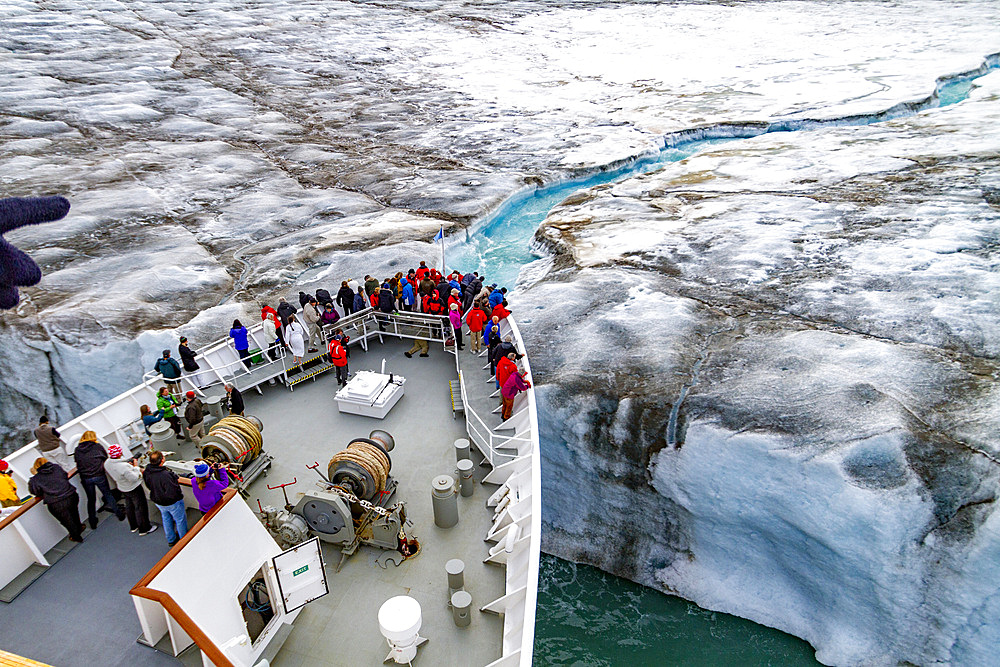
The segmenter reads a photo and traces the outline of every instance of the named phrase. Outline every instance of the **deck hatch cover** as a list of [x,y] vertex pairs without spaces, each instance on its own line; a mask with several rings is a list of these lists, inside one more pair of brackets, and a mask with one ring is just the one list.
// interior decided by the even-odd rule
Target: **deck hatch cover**
[[318,598],[328,594],[329,590],[319,538],[312,538],[274,557],[272,562],[278,583],[279,591],[286,614],[291,612]]

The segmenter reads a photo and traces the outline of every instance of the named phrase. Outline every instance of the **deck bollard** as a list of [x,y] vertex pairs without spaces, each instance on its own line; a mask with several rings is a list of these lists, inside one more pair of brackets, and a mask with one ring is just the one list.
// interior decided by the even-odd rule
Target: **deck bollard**
[[455,592],[451,597],[451,601],[454,623],[459,627],[466,627],[470,625],[471,621],[471,615],[472,595],[463,590]]
[[460,491],[462,497],[472,497],[474,490],[474,477],[473,475],[474,465],[472,461],[468,459],[459,460],[457,466],[459,474]]
[[457,497],[454,478],[449,475],[442,475],[434,478],[432,485],[432,500],[434,521],[437,526],[443,528],[450,528],[456,525],[459,520]]
[[204,400],[204,405],[209,414],[214,418],[213,421],[217,422],[223,418],[223,395],[215,395],[209,396]]
[[161,451],[168,451],[176,449],[178,445],[178,441],[170,423],[164,419],[149,426],[149,430],[151,435],[151,448]]
[[464,575],[465,565],[462,559],[451,559],[446,562],[445,567],[448,579],[449,596],[460,590],[464,590]]
[[456,458],[459,462],[464,459],[471,459],[470,450],[470,440],[463,438],[455,440],[454,444],[456,452]]

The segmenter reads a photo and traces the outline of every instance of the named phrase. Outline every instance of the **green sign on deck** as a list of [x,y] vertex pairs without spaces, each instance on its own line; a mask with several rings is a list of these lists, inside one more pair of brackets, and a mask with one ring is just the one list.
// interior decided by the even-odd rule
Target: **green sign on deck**
[[300,568],[293,571],[293,576],[297,576],[301,574],[306,572],[309,568],[309,565],[304,565],[304,566]]

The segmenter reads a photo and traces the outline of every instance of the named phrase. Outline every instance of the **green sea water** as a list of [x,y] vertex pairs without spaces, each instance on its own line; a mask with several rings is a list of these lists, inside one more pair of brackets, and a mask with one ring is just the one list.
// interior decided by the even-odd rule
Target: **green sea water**
[[542,554],[535,631],[534,663],[535,667],[574,666],[584,667],[665,665],[732,666],[792,666],[819,665],[809,644],[783,632],[731,615],[705,610],[683,599],[666,595],[585,565],[580,565]]

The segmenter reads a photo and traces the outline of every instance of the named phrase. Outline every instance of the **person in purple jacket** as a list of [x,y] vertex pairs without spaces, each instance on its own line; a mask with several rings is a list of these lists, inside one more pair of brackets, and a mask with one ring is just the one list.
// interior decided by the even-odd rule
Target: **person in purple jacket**
[[501,390],[502,406],[501,418],[504,422],[511,417],[513,408],[514,399],[519,392],[524,391],[531,387],[531,383],[526,379],[526,372],[511,372]]
[[463,324],[460,310],[458,304],[452,303],[450,307],[449,316],[450,321],[453,331],[458,350],[464,349],[462,333],[462,328]]
[[[229,477],[226,468],[218,464],[209,465],[207,462],[201,461],[194,466],[194,473],[195,477],[192,484],[192,491],[199,504],[199,509],[204,513],[208,513],[222,498],[223,491],[229,486]],[[218,479],[210,479],[211,470],[216,470]]]

